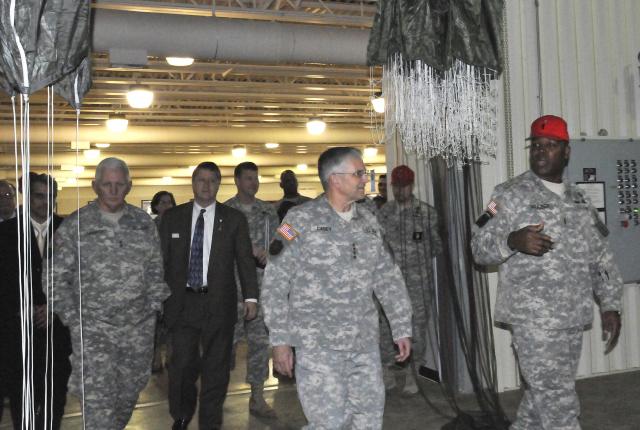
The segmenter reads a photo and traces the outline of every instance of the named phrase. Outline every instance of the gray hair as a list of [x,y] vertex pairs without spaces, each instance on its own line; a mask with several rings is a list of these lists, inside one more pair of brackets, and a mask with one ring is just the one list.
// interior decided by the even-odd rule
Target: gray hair
[[122,160],[118,158],[113,157],[109,157],[104,159],[97,165],[95,173],[95,180],[97,183],[101,182],[104,170],[106,169],[113,170],[121,170],[125,175],[127,183],[131,181],[129,169],[126,163]]
[[318,172],[322,186],[325,191],[328,189],[329,177],[339,169],[347,158],[354,158],[361,159],[362,157],[361,152],[355,148],[347,147],[334,147],[323,152],[320,156],[318,162]]

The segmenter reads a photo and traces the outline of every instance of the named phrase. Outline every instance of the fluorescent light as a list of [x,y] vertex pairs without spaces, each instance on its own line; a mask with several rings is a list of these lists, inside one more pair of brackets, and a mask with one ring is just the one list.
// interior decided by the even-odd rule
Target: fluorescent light
[[378,152],[378,148],[374,146],[368,146],[364,148],[363,155],[366,157],[374,157],[376,156]]
[[128,125],[128,121],[124,115],[120,114],[111,114],[106,122],[107,129],[112,132],[117,133],[121,133],[127,130]]
[[70,143],[70,148],[73,149],[78,149],[82,150],[86,149],[90,149],[90,147],[91,143],[87,141],[73,141],[71,142]]
[[73,177],[69,178],[65,181],[66,186],[67,185],[69,185],[73,186],[77,185],[77,179]]
[[310,118],[306,124],[307,129],[309,133],[313,135],[317,135],[321,134],[325,131],[326,127],[326,124],[322,119],[318,118]]
[[241,145],[234,145],[232,149],[232,155],[237,158],[241,158],[246,156],[247,152],[246,147]]
[[190,65],[194,63],[194,59],[190,57],[166,57],[166,60],[168,64],[173,66],[180,67],[185,67]]
[[94,145],[96,148],[105,149],[110,147],[110,143],[95,143]]
[[163,184],[169,184],[171,183],[173,179],[172,176],[163,176],[161,180]]
[[99,158],[100,156],[100,150],[96,149],[89,149],[83,151],[84,157],[89,160],[95,160]]
[[153,102],[154,94],[147,86],[140,85],[136,85],[131,87],[127,94],[127,98],[129,105],[133,108],[141,109],[149,107]]
[[375,112],[380,113],[384,113],[385,111],[385,100],[383,96],[381,95],[377,96],[375,96],[371,98],[371,103]]
[[268,149],[274,149],[279,147],[279,143],[272,142],[268,142],[263,145]]
[[76,166],[74,166],[72,170],[75,174],[79,174],[84,172],[85,168],[84,166],[78,165]]
[[308,165],[304,163],[301,163],[296,166],[297,169],[301,171],[306,171],[308,167]]

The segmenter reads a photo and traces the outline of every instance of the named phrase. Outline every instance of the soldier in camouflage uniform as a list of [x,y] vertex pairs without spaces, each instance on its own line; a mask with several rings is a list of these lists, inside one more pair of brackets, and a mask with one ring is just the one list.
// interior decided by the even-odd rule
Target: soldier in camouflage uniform
[[622,281],[607,243],[607,229],[582,191],[561,178],[570,154],[569,137],[565,120],[546,114],[531,125],[530,170],[496,187],[486,211],[477,221],[471,244],[474,257],[478,264],[499,266],[499,281],[494,320],[511,326],[513,345],[517,355],[524,385],[524,394],[512,429],[579,430],[579,403],[575,389],[575,378],[580,355],[583,329],[592,323],[593,311],[592,296],[596,296],[600,305],[603,333],[608,339],[606,354],[615,346],[621,327],[619,310],[622,306]]
[[312,201],[290,209],[278,231],[285,245],[281,253],[271,259],[266,268],[263,284],[262,302],[273,351],[274,368],[290,377],[294,365],[291,347],[296,347],[296,369],[297,391],[308,422],[307,429],[381,429],[384,404],[384,392],[378,343],[378,316],[373,299],[374,292],[387,312],[399,351],[396,360],[403,361],[411,354],[411,306],[401,273],[384,247],[379,225],[373,214],[352,203],[362,198],[367,180],[366,171],[359,152],[352,148],[331,148],[323,153],[318,161],[319,173],[325,194]]
[[[225,204],[242,212],[247,218],[256,266],[259,288],[261,283],[263,272],[266,262],[269,245],[274,236],[279,223],[278,215],[272,205],[254,197],[259,189],[258,168],[253,162],[244,162],[235,167],[234,178],[237,189],[237,195],[228,200]],[[258,307],[258,314],[255,319],[248,321],[243,318],[244,310],[242,303],[239,303],[239,316],[234,337],[234,344],[246,335],[248,347],[247,358],[247,373],[246,380],[251,386],[251,395],[249,403],[250,412],[263,417],[272,418],[276,416],[274,411],[266,402],[263,395],[264,383],[268,378],[269,364],[269,338],[260,307]],[[238,297],[242,297],[238,282]]]
[[158,232],[153,220],[142,210],[126,203],[125,198],[131,188],[129,171],[123,160],[108,158],[98,164],[92,185],[98,199],[67,217],[55,234],[53,274],[54,307],[64,324],[70,328],[73,348],[70,388],[73,393],[84,399],[84,420],[86,429],[115,430],[124,429],[130,418],[140,392],[145,387],[150,375],[156,315],[169,290],[163,279],[163,267]]
[[[391,249],[395,261],[402,271],[412,305],[413,315],[412,363],[415,371],[424,363],[433,368],[436,364],[433,356],[427,364],[425,360],[428,342],[435,342],[435,338],[428,328],[434,326],[431,319],[432,303],[435,296],[433,284],[433,257],[441,253],[442,245],[438,230],[438,222],[435,208],[413,196],[414,180],[415,174],[408,166],[402,165],[394,168],[391,174],[391,182],[394,199],[383,206],[378,213],[378,219],[384,232],[384,239]],[[381,349],[383,357],[383,363],[387,369],[394,363],[389,361],[390,355],[388,351],[393,345],[392,339],[384,335],[388,330],[388,323],[382,315],[381,320]],[[406,380],[403,390],[405,394],[416,394],[418,389],[411,366],[405,367]],[[389,388],[396,384],[392,377],[387,376],[385,381]]]

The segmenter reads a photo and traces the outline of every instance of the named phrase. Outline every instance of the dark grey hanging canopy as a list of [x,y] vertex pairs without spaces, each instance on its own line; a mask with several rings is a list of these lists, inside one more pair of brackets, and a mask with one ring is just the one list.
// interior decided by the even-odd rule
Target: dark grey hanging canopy
[[501,49],[503,0],[379,0],[379,7],[371,30],[367,53],[368,65],[385,65],[394,54],[401,54],[405,61],[419,60],[440,71],[448,69],[456,59],[473,66],[484,67],[495,71],[499,74],[502,70],[502,53]]
[[2,0],[0,4],[0,87],[10,95],[21,94],[28,95],[55,83],[55,90],[75,108],[79,108],[83,97],[91,86],[89,55],[90,51],[89,31],[90,23],[90,0]]

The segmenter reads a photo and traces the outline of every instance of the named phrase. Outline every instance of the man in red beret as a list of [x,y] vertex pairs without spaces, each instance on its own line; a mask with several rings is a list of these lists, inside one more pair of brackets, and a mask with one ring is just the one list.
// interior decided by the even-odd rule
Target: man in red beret
[[622,305],[622,280],[607,244],[608,231],[583,191],[563,179],[563,172],[570,156],[569,135],[566,122],[558,116],[545,115],[532,122],[530,137],[530,170],[496,187],[485,212],[475,224],[471,245],[476,264],[498,266],[499,280],[494,320],[510,327],[513,345],[517,355],[525,390],[512,430],[543,429],[579,430],[579,404],[575,388],[575,378],[580,355],[584,327],[593,323],[593,295],[597,297],[601,312],[603,333],[608,340],[605,354],[615,347],[621,326],[619,311]]
[[[412,367],[417,371],[421,364],[433,368],[435,364],[435,356],[427,353],[427,342],[433,327],[431,323],[431,301],[434,297],[432,278],[433,269],[432,264],[433,257],[441,252],[441,241],[438,231],[438,221],[435,209],[426,203],[419,200],[413,195],[415,176],[413,171],[406,164],[393,168],[391,175],[391,183],[394,200],[383,205],[377,215],[384,232],[384,237],[392,251],[394,259],[402,271],[412,305],[413,315],[412,325],[414,348],[410,360],[412,365],[404,368],[406,375],[405,384],[402,390],[404,394],[416,394],[418,390]],[[381,317],[381,353],[386,386],[388,390],[395,386],[395,374],[389,370],[394,368],[393,364],[392,343],[386,321]]]

